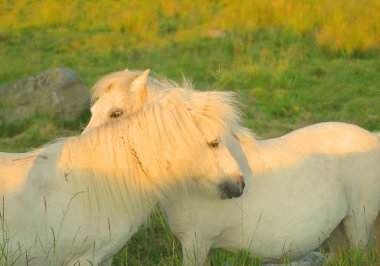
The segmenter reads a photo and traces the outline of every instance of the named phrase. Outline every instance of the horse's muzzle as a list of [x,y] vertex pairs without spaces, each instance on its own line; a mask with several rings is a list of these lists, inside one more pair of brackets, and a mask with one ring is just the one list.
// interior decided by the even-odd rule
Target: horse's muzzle
[[236,183],[236,182],[227,181],[219,185],[220,197],[222,199],[229,199],[239,197],[242,195],[245,186],[244,179],[242,176],[238,179],[240,180]]

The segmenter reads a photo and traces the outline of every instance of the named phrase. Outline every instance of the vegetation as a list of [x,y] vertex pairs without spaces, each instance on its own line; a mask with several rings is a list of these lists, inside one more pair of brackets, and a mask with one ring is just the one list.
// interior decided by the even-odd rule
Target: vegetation
[[[202,1],[198,0],[170,1],[131,0],[127,1],[54,1],[0,0],[0,86],[56,66],[69,67],[79,73],[88,88],[101,76],[116,70],[149,68],[157,73],[178,81],[184,76],[192,78],[196,88],[234,90],[240,92],[245,116],[245,124],[263,138],[278,136],[303,126],[323,121],[343,121],[357,124],[369,130],[380,130],[380,0],[356,1],[352,0],[320,1],[287,0],[269,1],[262,0],[252,1]],[[129,265],[177,265],[181,260],[180,243],[174,238],[161,215],[158,211],[152,218],[114,259],[115,266],[123,263],[127,253]],[[88,113],[75,123],[67,124],[39,115],[31,119],[10,124],[0,124],[0,151],[25,151],[43,144],[55,138],[78,133],[89,117]],[[222,261],[228,261],[233,265],[260,265],[259,261],[249,259],[246,254],[232,255],[222,251],[214,251],[213,256],[214,263],[219,266]],[[348,251],[339,265],[372,264],[373,252]]]
[[[178,40],[198,38],[211,29],[226,30],[249,31],[256,28],[271,26],[279,26],[290,29],[298,33],[304,33],[313,31],[318,42],[334,51],[341,50],[346,53],[350,54],[356,51],[364,51],[380,43],[380,2],[376,0],[367,0],[363,2],[339,0],[334,1],[324,0],[317,1],[291,0],[266,1],[262,0],[253,1],[247,0],[240,1],[226,0],[207,1],[197,0],[170,1],[160,0],[156,1],[140,0],[109,1],[101,0],[96,2],[79,0],[69,1],[59,1],[55,0],[35,1],[21,0],[17,1],[0,0],[2,7],[0,29],[15,30],[37,28],[59,28],[65,31],[69,30],[90,31],[104,31],[104,35],[112,37],[112,33],[124,33],[131,44],[135,44],[147,41],[166,43],[167,36]],[[96,40],[103,35],[94,37]]]

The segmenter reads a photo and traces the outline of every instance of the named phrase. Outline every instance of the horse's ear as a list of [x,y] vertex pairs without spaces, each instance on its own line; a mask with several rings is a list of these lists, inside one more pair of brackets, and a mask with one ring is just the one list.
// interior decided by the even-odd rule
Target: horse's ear
[[151,70],[147,69],[134,80],[131,85],[130,89],[133,93],[134,92],[141,90],[145,87],[145,89],[147,84],[148,78],[150,71]]
[[149,73],[150,71],[151,70],[147,69],[135,79],[132,83],[130,87],[130,92],[129,99],[132,112],[134,112],[142,108],[142,107],[147,99],[148,91],[148,85],[147,87]]

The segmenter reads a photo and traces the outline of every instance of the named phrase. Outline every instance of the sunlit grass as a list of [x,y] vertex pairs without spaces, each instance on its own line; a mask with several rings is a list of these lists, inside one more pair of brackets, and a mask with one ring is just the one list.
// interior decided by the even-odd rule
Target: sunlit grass
[[326,0],[316,1],[294,0],[281,0],[273,1],[259,0],[253,1],[249,0],[235,1],[231,0],[221,1],[202,1],[198,0],[172,1],[155,1],[139,0],[117,1],[61,1],[55,0],[33,1],[20,0],[18,1],[0,0],[0,30],[9,31],[36,28],[58,31],[67,29],[81,31],[105,31],[94,37],[91,43],[100,49],[107,47],[112,40],[112,33],[122,33],[130,45],[135,45],[147,42],[164,43],[170,40],[184,41],[205,36],[212,30],[248,32],[258,28],[276,26],[290,29],[298,34],[310,33],[314,35],[317,42],[331,51],[338,51],[348,54],[365,51],[380,44],[380,1],[376,0],[354,1],[338,0],[332,1]]
[[[113,33],[119,45],[98,50],[91,46],[91,41],[98,32],[66,32],[64,38],[58,33],[44,33],[37,30],[32,30],[5,34],[0,44],[0,82],[5,84],[30,75],[39,73],[51,67],[60,66],[72,68],[81,76],[88,87],[104,74],[120,69],[144,69],[149,68],[153,71],[177,81],[184,75],[193,79],[196,89],[216,89],[235,90],[240,92],[245,113],[245,123],[263,137],[272,137],[309,124],[328,120],[352,122],[370,130],[380,130],[380,76],[379,49],[373,49],[360,55],[348,56],[327,52],[313,41],[313,35],[309,34],[301,36],[290,30],[282,30],[271,28],[267,28],[246,33],[232,33],[220,38],[203,37],[189,42],[174,41],[165,45],[133,47],[117,33]],[[0,125],[6,130],[12,132],[13,136],[17,135],[17,126]],[[87,116],[71,128],[77,131],[76,126],[86,123]]]

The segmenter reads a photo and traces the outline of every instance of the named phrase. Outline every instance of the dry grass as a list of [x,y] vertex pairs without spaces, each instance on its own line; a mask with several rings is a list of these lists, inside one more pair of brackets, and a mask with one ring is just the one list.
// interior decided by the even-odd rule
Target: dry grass
[[77,0],[69,1],[48,0],[42,1],[34,1],[20,0],[16,1],[0,0],[0,30],[15,30],[35,28],[52,28],[64,31],[70,29],[81,31],[102,31],[106,34],[101,34],[92,41],[103,47],[112,41],[112,32],[122,32],[132,45],[147,41],[164,42],[169,39],[184,40],[225,31],[236,31],[247,32],[261,27],[274,26],[279,26],[290,29],[299,34],[313,33],[318,43],[332,51],[337,51],[349,54],[365,51],[380,44],[380,0],[366,0],[362,1],[350,0],[321,1],[287,0],[268,1],[264,0],[220,1],[185,0],[181,1],[164,1],[134,0],[109,2],[104,0],[94,2]]

